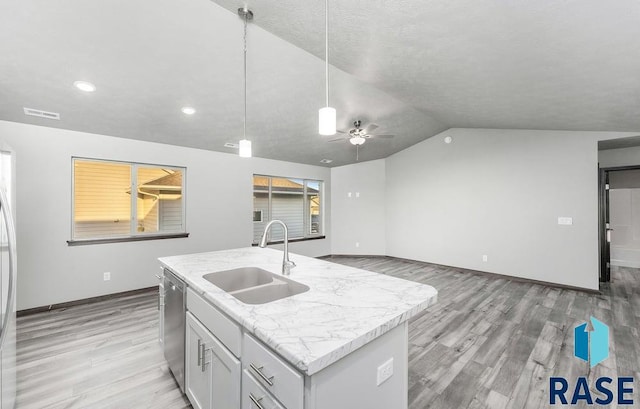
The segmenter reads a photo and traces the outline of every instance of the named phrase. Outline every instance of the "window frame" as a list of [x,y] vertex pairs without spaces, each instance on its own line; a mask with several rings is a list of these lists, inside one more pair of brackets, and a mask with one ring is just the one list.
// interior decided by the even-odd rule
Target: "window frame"
[[[187,230],[186,184],[187,176],[187,168],[183,166],[116,160],[104,159],[76,156],[71,156],[71,212],[70,235],[71,239],[66,242],[70,246],[93,244],[110,243],[153,240],[189,237]],[[123,235],[99,238],[75,238],[75,165],[76,161],[81,161],[125,165],[130,166],[130,188],[132,193],[130,203],[130,231],[128,235]],[[160,232],[146,233],[137,231],[138,222],[137,201],[137,195],[133,193],[138,187],[137,179],[138,177],[138,169],[141,168],[156,168],[176,170],[182,172],[182,201],[181,205],[182,219],[182,230],[173,232]]]
[[[266,219],[263,211],[262,223],[268,223],[273,220],[273,209],[272,196],[273,192],[272,179],[284,179],[299,180],[303,182],[303,206],[302,210],[303,222],[303,231],[305,234],[301,237],[290,237],[288,242],[296,242],[321,239],[327,238],[324,233],[325,229],[324,221],[325,203],[325,181],[318,179],[288,176],[280,176],[255,173],[252,176],[252,197],[255,192],[254,177],[265,177],[268,179],[267,194],[267,204]],[[315,182],[319,183],[318,195],[320,196],[319,233],[311,234],[311,215],[309,206],[307,206],[308,182]],[[278,244],[283,243],[283,239],[271,240],[271,230],[268,234],[267,244]],[[257,246],[258,242],[252,239],[252,246]]]

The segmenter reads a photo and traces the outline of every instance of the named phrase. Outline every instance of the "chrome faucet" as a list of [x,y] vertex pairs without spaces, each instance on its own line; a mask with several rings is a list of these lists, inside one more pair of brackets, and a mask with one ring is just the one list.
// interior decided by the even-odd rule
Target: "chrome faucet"
[[290,270],[297,266],[294,262],[289,260],[288,245],[288,229],[285,223],[280,220],[273,220],[267,224],[264,231],[260,242],[258,247],[264,248],[267,244],[267,240],[268,232],[273,224],[279,224],[283,227],[284,233],[284,242],[282,271],[282,275],[286,276],[290,275]]

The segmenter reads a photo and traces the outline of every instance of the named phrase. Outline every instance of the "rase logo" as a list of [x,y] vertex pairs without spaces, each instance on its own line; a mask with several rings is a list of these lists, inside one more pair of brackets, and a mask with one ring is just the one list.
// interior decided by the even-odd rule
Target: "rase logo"
[[[581,402],[591,405],[611,405],[614,401],[615,393],[617,389],[617,405],[630,405],[634,403],[633,398],[627,400],[627,396],[632,395],[634,379],[630,377],[619,377],[615,382],[613,378],[605,377],[598,378],[595,383],[595,390],[604,397],[598,396],[594,399],[591,393],[587,377],[578,377],[572,393],[568,393],[569,385],[567,379],[560,377],[550,377],[550,404],[575,405]],[[574,357],[589,363],[591,369],[609,357],[609,327],[594,317],[591,317],[590,321],[577,326],[574,330]]]
[[590,363],[591,369],[609,357],[609,327],[595,318],[591,317],[592,330],[588,328],[588,323],[584,323],[578,326],[574,330],[574,356],[582,360]]

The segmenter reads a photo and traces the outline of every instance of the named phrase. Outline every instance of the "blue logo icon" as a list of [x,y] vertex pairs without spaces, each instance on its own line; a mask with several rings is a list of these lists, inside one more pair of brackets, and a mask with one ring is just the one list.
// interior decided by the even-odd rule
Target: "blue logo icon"
[[590,320],[591,326],[586,322],[578,326],[574,330],[574,354],[577,358],[590,363],[590,367],[594,367],[609,357],[609,327],[597,319],[592,316]]

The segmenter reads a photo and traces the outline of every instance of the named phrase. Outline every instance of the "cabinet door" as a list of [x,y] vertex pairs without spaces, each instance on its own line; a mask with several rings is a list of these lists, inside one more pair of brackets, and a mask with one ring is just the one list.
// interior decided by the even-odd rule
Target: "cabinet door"
[[219,340],[212,336],[211,343],[207,343],[207,348],[205,358],[205,364],[212,372],[212,402],[211,409],[219,409],[240,408],[241,364],[230,351],[228,351]]
[[195,409],[227,409],[240,407],[240,378],[241,364],[193,315],[187,311],[186,362],[187,369],[186,386],[187,395]]
[[185,360],[185,391],[191,403],[195,409],[210,409],[212,400],[211,398],[212,392],[211,384],[212,380],[211,366],[202,366],[202,353],[211,337],[207,332],[191,314],[187,312],[186,317]]

